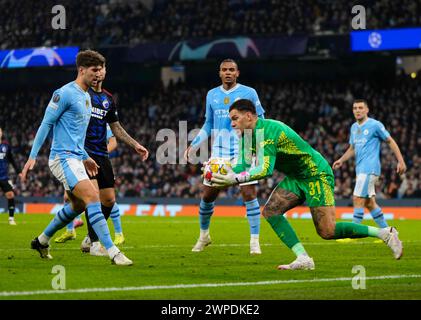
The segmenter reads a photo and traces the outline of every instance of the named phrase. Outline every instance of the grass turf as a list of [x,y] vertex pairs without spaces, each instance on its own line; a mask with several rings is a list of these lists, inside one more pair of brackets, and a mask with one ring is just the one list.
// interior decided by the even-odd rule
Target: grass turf
[[[249,256],[249,233],[247,219],[240,218],[213,217],[211,225],[212,244],[200,253],[190,252],[198,236],[198,219],[187,217],[144,217],[122,216],[122,223],[127,242],[120,248],[135,264],[129,268],[112,265],[107,257],[93,257],[80,251],[79,246],[86,233],[86,226],[77,229],[77,240],[58,245],[51,240],[51,253],[54,258],[50,261],[40,259],[38,253],[29,249],[30,241],[44,229],[52,217],[48,215],[16,215],[17,226],[8,226],[6,215],[0,215],[0,299],[243,299],[421,299],[421,278],[370,279],[369,277],[399,275],[421,275],[421,221],[410,220],[390,222],[397,227],[404,245],[404,257],[397,262],[393,257],[391,251],[386,245],[375,243],[373,238],[361,239],[353,243],[345,244],[323,240],[316,233],[311,220],[290,220],[310,255],[314,258],[317,268],[313,271],[276,271],[277,264],[291,262],[295,257],[279,240],[268,224],[262,218],[261,233],[262,256]],[[77,292],[10,296],[5,292],[52,290],[52,281],[56,274],[51,273],[54,265],[65,266],[66,289],[117,288],[111,292]],[[270,283],[258,285],[184,288],[154,288],[147,290],[138,288],[127,292],[118,288],[187,284],[230,283],[259,282],[260,281],[286,281],[282,283]],[[354,290],[350,279],[340,281],[336,278],[351,278],[357,274],[351,272],[354,265],[362,265],[367,273],[366,289]],[[316,279],[331,279],[322,282]],[[301,280],[294,283],[290,280]]]

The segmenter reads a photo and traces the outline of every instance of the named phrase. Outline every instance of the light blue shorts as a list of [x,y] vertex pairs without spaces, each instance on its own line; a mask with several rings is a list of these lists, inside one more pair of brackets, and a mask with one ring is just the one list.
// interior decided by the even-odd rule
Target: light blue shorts
[[363,198],[367,198],[374,197],[376,193],[375,192],[375,185],[378,180],[379,176],[372,174],[364,174],[360,173],[362,174],[358,174],[356,178],[356,182],[353,195],[359,197]]
[[77,159],[73,158],[61,158],[57,155],[54,159],[49,159],[49,165],[50,169],[53,174],[63,185],[65,189],[72,191],[74,188],[80,181],[88,179],[89,181],[89,178],[87,174],[82,160]]

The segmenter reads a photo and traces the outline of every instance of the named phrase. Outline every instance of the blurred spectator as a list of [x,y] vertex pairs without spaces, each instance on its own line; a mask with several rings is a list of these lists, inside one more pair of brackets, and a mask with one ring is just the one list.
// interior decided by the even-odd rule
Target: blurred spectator
[[299,0],[289,1],[267,0],[177,0],[155,1],[152,8],[145,7],[142,1],[82,0],[62,0],[58,2],[66,8],[66,30],[53,30],[51,26],[52,7],[58,3],[52,0],[30,1],[0,0],[1,11],[8,13],[0,15],[0,49],[26,47],[65,45],[78,45],[84,47],[94,47],[121,44],[130,45],[153,41],[177,41],[193,38],[205,38],[235,35],[258,36],[267,36],[283,34],[345,33],[350,31],[352,15],[351,10],[354,5],[363,5],[366,9],[367,29],[421,26],[420,1],[408,0],[395,1],[385,0]]

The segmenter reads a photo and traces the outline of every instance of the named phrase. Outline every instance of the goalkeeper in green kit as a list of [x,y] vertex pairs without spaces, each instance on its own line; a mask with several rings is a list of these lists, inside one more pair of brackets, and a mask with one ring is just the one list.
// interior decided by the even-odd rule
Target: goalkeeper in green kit
[[[284,216],[284,213],[306,201],[310,209],[317,232],[323,239],[332,239],[374,237],[382,239],[391,249],[395,258],[400,259],[402,255],[402,243],[399,239],[397,230],[393,227],[379,228],[348,222],[335,222],[334,177],[332,170],[326,159],[314,149],[293,130],[282,122],[270,119],[261,119],[257,117],[254,104],[250,100],[242,99],[232,104],[229,110],[229,115],[232,127],[241,133],[239,156],[231,171],[227,175],[215,174],[211,177],[212,186],[223,188],[232,185],[249,181],[262,179],[271,176],[274,170],[284,173],[285,177],[274,189],[265,205],[262,213],[282,242],[296,254],[297,258],[292,263],[278,266],[279,270],[290,269],[296,270],[303,269],[315,269],[314,262],[300,242],[294,230]],[[257,160],[257,166],[250,169],[251,159],[254,153]]]

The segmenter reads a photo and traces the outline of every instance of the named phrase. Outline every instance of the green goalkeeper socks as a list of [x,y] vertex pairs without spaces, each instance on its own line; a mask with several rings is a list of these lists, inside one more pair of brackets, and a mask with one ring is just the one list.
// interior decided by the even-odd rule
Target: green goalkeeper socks
[[347,222],[337,222],[335,229],[334,239],[351,238],[375,237],[378,237],[380,228],[378,228],[359,224]]
[[307,254],[303,246],[300,242],[295,232],[285,217],[281,214],[282,215],[278,215],[272,216],[266,219],[280,239],[284,244],[294,252],[297,256],[303,254]]
[[[299,240],[295,232],[287,220],[283,215],[276,215],[270,217],[266,219],[280,239],[284,244],[294,252],[297,256],[303,254],[307,254],[303,246]],[[379,237],[379,228],[348,222],[337,222],[335,229],[334,239],[351,238],[376,237]]]

